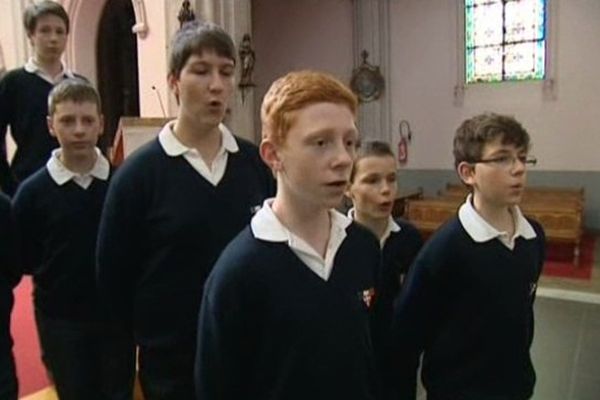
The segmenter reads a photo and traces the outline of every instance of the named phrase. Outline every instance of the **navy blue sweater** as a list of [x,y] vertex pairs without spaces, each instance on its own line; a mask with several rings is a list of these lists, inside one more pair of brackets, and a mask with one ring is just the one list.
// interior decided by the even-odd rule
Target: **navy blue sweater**
[[97,280],[102,297],[109,310],[126,328],[132,324],[137,343],[146,346],[168,346],[195,338],[198,312],[205,280],[223,248],[248,224],[254,211],[274,191],[272,175],[260,158],[255,145],[236,137],[240,151],[229,154],[225,174],[217,186],[213,186],[196,171],[183,156],[171,157],[166,154],[157,139],[135,152],[116,173],[109,189],[99,235]]
[[12,341],[10,334],[10,316],[13,304],[13,296],[12,289],[17,282],[19,277],[14,273],[16,266],[14,231],[13,221],[11,215],[10,200],[4,194],[0,193],[0,365],[4,366],[3,361],[11,356]]
[[249,226],[225,249],[207,282],[199,320],[198,345],[195,376],[198,398],[207,400],[260,399],[371,399],[376,397],[377,379],[369,325],[370,312],[363,298],[363,292],[375,287],[379,261],[379,246],[375,237],[365,229],[353,223],[347,229],[347,236],[338,251],[330,277],[326,282],[309,269],[291,250],[286,243],[267,242],[255,238]]
[[416,256],[423,245],[423,241],[419,232],[413,225],[406,221],[398,218],[396,222],[401,229],[397,232],[392,232],[386,241],[382,250],[382,276],[378,298],[378,301],[381,307],[385,308],[388,323],[390,323],[393,306],[393,302],[400,292],[401,284]]
[[387,388],[391,399],[415,399],[418,358],[423,350],[423,382],[429,396],[442,399],[451,398],[486,399],[495,396],[523,399],[529,398],[534,390],[535,374],[529,353],[534,331],[533,305],[537,283],[544,262],[545,238],[541,227],[536,221],[530,221],[538,236],[534,239],[517,238],[512,252],[496,239],[481,243],[472,240],[456,217],[441,228],[427,243],[412,266],[395,310],[393,325],[393,339]]
[[45,166],[24,181],[13,199],[13,206],[20,239],[21,259],[24,272],[33,276],[34,288],[34,302],[36,309],[51,318],[77,321],[94,321],[99,319],[97,295],[95,280],[95,249],[100,217],[108,185],[107,181],[94,179],[86,191],[71,180],[60,187],[52,178]]
[[377,324],[374,327],[374,342],[380,363],[384,363],[383,358],[389,351],[389,333],[391,324],[394,302],[400,293],[402,282],[415,258],[424,243],[418,230],[410,223],[399,218],[395,221],[401,229],[397,232],[391,232],[382,249],[382,265],[374,319]]
[[[0,81],[0,187],[9,195],[13,195],[19,183],[45,165],[53,149],[59,147],[56,139],[50,135],[47,126],[46,117],[48,113],[47,100],[53,85],[36,74],[27,72],[23,67],[9,71]],[[5,137],[7,130],[7,126],[11,126],[11,134],[18,146],[11,165],[8,164],[5,143]],[[78,78],[84,78],[78,74]]]

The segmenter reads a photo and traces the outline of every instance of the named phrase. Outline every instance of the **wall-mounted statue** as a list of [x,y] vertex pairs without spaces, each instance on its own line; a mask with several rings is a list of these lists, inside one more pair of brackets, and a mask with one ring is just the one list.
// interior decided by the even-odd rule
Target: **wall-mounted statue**
[[252,76],[255,62],[255,53],[251,45],[251,40],[249,34],[244,34],[242,41],[239,47],[239,55],[241,67],[241,75],[239,85],[240,87],[255,86],[253,82]]
[[180,25],[180,29],[187,22],[194,21],[196,18],[194,11],[191,8],[190,1],[188,0],[184,0],[182,4],[182,6],[178,14],[178,18]]

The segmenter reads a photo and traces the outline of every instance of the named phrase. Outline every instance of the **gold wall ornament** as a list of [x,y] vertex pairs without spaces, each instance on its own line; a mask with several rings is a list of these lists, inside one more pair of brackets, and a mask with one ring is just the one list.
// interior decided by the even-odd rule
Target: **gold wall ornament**
[[374,66],[367,61],[369,54],[366,50],[361,51],[362,64],[353,70],[350,86],[353,91],[361,102],[368,102],[376,100],[380,97],[385,86],[385,82],[380,70],[379,66]]

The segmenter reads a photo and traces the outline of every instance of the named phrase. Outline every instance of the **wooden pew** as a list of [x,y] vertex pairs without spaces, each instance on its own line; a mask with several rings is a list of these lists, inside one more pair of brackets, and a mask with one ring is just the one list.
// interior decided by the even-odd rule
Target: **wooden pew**
[[[531,187],[526,189],[520,206],[524,214],[538,221],[544,228],[548,242],[565,242],[574,244],[574,258],[577,263],[579,255],[579,247],[583,231],[584,189],[569,189],[542,187]],[[406,205],[405,216],[426,235],[438,229],[443,223],[456,214],[456,212],[468,193],[468,189],[462,185],[448,184],[445,190],[441,192],[439,197],[419,200],[409,200]]]

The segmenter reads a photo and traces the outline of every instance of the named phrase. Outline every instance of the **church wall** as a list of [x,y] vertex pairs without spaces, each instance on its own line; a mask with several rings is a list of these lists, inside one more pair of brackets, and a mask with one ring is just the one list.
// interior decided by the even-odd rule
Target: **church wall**
[[[533,152],[540,162],[529,174],[531,185],[577,186],[586,188],[586,226],[600,230],[600,125],[596,123],[597,107],[600,102],[600,82],[595,68],[600,61],[600,2],[593,0],[552,1],[554,38],[553,71],[556,84],[553,92],[544,92],[541,82],[477,85],[466,89],[461,104],[454,97],[454,88],[458,80],[457,1],[390,0],[391,56],[392,78],[387,87],[392,101],[392,125],[397,131],[398,120],[409,120],[414,135],[409,150],[409,161],[400,174],[401,184],[404,188],[423,187],[427,194],[433,194],[449,180],[456,180],[452,165],[451,142],[455,129],[462,120],[480,112],[489,111],[511,114],[521,121],[532,136]],[[270,80],[292,69],[310,67],[330,71],[348,83],[352,69],[352,2],[334,0],[322,1],[282,2],[275,0],[256,0],[252,3],[257,54],[257,109]]]
[[452,169],[451,143],[454,130],[463,119],[483,111],[494,111],[513,115],[521,121],[532,137],[533,145],[532,153],[538,157],[538,165],[529,174],[529,183],[533,185],[585,187],[586,205],[585,226],[600,230],[600,126],[597,122],[600,88],[596,67],[600,61],[600,2],[593,0],[551,0],[554,13],[551,25],[555,30],[554,64],[556,85],[553,99],[544,95],[541,82],[477,85],[466,88],[462,105],[454,105],[453,89],[457,82],[457,7],[454,1],[393,0],[391,4],[391,63],[393,67],[392,90],[392,120],[407,119],[410,123],[415,136],[409,151],[409,162],[400,177],[406,186],[423,186],[431,195],[450,178],[456,179]]
[[326,71],[346,82],[350,80],[353,65],[352,32],[352,2],[345,0],[312,0],[292,1],[270,0],[252,0],[253,36],[256,51],[255,82],[257,86],[255,91],[256,129],[260,132],[259,108],[263,97],[272,81],[289,71],[303,69],[314,69]]

